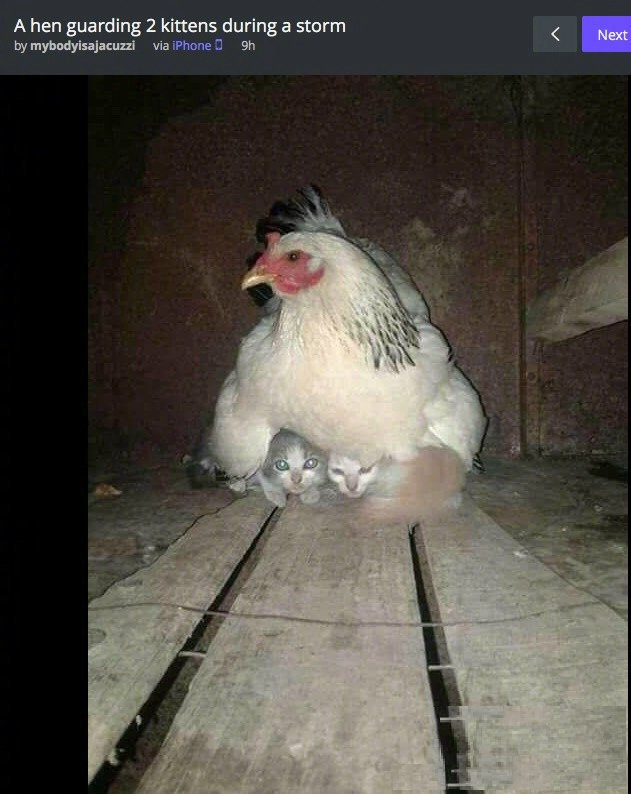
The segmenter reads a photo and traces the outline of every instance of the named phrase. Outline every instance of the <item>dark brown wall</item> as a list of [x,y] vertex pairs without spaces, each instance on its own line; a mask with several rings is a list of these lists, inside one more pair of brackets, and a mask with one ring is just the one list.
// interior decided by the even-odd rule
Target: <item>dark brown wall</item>
[[[576,266],[628,235],[628,122],[627,77],[589,78],[540,79],[536,84],[537,117],[533,126],[536,137],[536,205],[538,250],[537,291],[550,287]],[[628,394],[628,322],[621,322],[562,342],[544,345],[540,351],[540,450],[547,454],[622,452],[627,450]]]
[[[238,287],[246,256],[254,251],[253,225],[275,199],[285,197],[307,182],[319,184],[351,234],[370,237],[394,252],[411,271],[430,304],[433,319],[450,340],[458,361],[479,389],[491,421],[486,450],[504,455],[522,451],[520,400],[520,280],[522,273],[520,181],[522,152],[517,79],[481,78],[280,77],[276,78],[232,78],[213,90],[211,101],[163,125],[146,150],[144,176],[131,205],[125,251],[115,267],[93,266],[91,373],[91,407],[96,426],[116,428],[144,457],[161,452],[176,455],[188,450],[205,415],[211,412],[220,383],[234,363],[238,342],[257,318],[257,309]],[[544,287],[558,265],[554,221],[582,230],[581,245],[563,242],[564,262],[571,266],[623,236],[619,217],[606,228],[591,229],[596,213],[571,214],[575,194],[609,190],[611,181],[586,178],[590,163],[576,162],[559,129],[551,137],[572,167],[558,178],[560,191],[572,190],[564,202],[547,182],[555,157],[537,149],[536,170],[546,169],[537,193],[537,215],[542,217],[538,254],[549,270],[538,279]],[[594,422],[574,418],[579,398],[594,402],[583,353],[575,353],[581,365],[573,370],[562,353],[544,351],[541,363],[541,416],[545,451],[568,451],[551,430],[550,415],[573,437],[574,451],[586,448],[587,438],[598,432],[598,441],[611,445],[614,433],[603,426],[627,422],[618,398],[620,363],[610,360],[611,406]],[[571,405],[553,401],[570,368],[577,397]],[[621,114],[621,97],[613,92],[610,100]]]

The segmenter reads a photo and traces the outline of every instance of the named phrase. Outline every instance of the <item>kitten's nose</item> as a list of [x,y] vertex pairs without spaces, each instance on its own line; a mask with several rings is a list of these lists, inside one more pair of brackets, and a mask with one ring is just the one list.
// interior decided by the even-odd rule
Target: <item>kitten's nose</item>
[[291,475],[291,479],[294,484],[300,484],[302,480],[302,474],[299,472],[292,472]]
[[357,490],[358,484],[358,478],[355,476],[348,476],[345,478],[346,486],[349,492],[353,492]]

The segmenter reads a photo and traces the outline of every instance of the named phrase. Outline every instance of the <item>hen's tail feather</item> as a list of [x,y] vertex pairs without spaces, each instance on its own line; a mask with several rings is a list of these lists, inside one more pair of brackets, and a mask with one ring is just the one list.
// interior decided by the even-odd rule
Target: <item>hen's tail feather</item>
[[265,242],[266,235],[272,232],[278,232],[282,235],[295,231],[310,232],[327,232],[339,235],[346,236],[343,228],[340,222],[332,213],[329,205],[316,185],[312,184],[297,191],[297,195],[284,201],[276,201],[271,208],[268,215],[258,221],[256,228],[256,237],[259,242]]
[[198,489],[208,487],[228,487],[229,478],[223,471],[214,466],[208,466],[205,462],[201,461],[192,460],[185,464],[185,472],[191,488]]
[[182,455],[181,462],[190,485],[194,489],[227,485],[228,477],[215,463],[210,454],[205,429],[198,440],[192,454]]

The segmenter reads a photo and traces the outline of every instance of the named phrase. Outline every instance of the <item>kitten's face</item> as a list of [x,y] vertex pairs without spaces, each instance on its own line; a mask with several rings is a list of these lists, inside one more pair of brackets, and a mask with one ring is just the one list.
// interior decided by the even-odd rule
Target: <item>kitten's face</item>
[[377,477],[378,469],[378,464],[376,463],[369,467],[362,467],[359,461],[332,452],[329,457],[328,468],[328,476],[337,486],[341,493],[352,498],[357,498],[363,495],[367,488]]
[[322,451],[310,445],[299,437],[286,431],[282,431],[273,441],[263,470],[266,477],[281,485],[287,493],[299,495],[313,487],[317,487],[326,481],[326,457]]
[[324,470],[322,463],[316,456],[305,458],[304,451],[300,449],[289,449],[280,457],[276,457],[273,462],[274,476],[288,493],[299,494],[321,481],[323,477],[319,476]]

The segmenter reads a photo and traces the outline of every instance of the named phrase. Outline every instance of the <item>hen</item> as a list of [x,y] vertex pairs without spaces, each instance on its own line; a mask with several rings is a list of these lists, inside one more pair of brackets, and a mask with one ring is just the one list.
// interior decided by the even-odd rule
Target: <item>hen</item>
[[469,471],[481,444],[487,422],[477,392],[452,360],[450,348],[441,332],[431,324],[426,304],[410,278],[384,250],[366,240],[349,238],[316,189],[304,188],[297,199],[277,203],[257,227],[258,236],[265,239],[267,248],[241,282],[243,289],[269,284],[274,292],[263,318],[241,342],[235,369],[227,376],[216,404],[214,421],[208,440],[213,461],[232,478],[244,478],[256,471],[265,459],[270,439],[282,428],[290,429],[327,451],[335,450],[368,466],[385,456],[401,462],[413,459],[421,447],[444,446],[455,451]]

